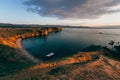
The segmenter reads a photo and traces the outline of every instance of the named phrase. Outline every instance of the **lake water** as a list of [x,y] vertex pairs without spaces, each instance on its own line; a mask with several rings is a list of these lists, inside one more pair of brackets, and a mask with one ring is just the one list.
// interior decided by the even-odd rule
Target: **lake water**
[[[100,45],[104,46],[108,45],[108,43],[112,40],[117,41],[115,42],[120,42],[120,29],[89,29],[73,28],[63,28],[63,31],[61,32],[55,33],[51,33],[47,36],[32,37],[30,38],[23,39],[22,44],[23,47],[31,54],[35,57],[39,59],[45,60],[49,60],[59,58],[66,56],[68,56],[72,54],[74,54],[93,44],[94,45]],[[54,54],[54,56],[49,57],[49,58],[45,56],[50,53],[53,52]]]

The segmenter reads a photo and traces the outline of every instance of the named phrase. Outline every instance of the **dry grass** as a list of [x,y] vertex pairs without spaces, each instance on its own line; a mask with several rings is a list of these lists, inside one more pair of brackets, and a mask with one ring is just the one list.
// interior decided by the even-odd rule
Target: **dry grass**
[[[84,53],[77,54],[62,60],[57,61],[48,63],[44,63],[38,64],[32,67],[25,70],[21,71],[17,74],[12,75],[1,78],[1,79],[6,80],[37,80],[119,80],[120,78],[120,62],[110,59],[100,54],[102,53],[96,52],[82,52]],[[55,63],[57,64],[53,66],[50,64]],[[80,62],[79,59],[79,58],[81,58]],[[97,57],[97,58],[95,57],[96,55]]]

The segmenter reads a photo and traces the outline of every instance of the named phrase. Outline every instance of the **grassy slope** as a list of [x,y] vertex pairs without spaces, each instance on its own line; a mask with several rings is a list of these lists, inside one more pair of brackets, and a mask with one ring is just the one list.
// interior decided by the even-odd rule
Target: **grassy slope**
[[17,74],[12,75],[1,78],[1,79],[6,80],[96,80],[94,79],[99,80],[119,80],[120,78],[119,73],[120,75],[120,62],[113,60],[103,56],[102,53],[93,52],[89,52],[88,55],[89,53],[92,57],[94,53],[94,55],[100,55],[96,58],[92,59],[88,61],[76,63],[68,64],[63,64],[65,65],[60,64],[59,66],[49,67],[43,67],[45,68],[38,67],[34,69],[34,67],[41,65],[39,64],[35,65],[30,68],[21,71]]
[[[20,51],[14,48],[13,48],[3,45],[0,43],[0,77],[3,76],[11,74],[27,67],[31,65],[32,63],[33,65],[33,62],[27,59],[27,58],[20,54]],[[23,34],[27,32],[32,32],[32,30],[28,29],[19,29],[21,28],[15,29],[11,28],[7,29],[8,28],[4,28],[0,30],[0,40],[2,37],[2,39],[6,38],[5,39],[9,37],[14,36],[18,34]]]
[[17,35],[18,34],[23,34],[27,32],[32,32],[32,30],[28,28],[29,29],[21,29],[23,28],[14,29],[10,28],[12,29],[4,29],[0,30],[0,36],[8,37]]
[[20,70],[27,67],[28,66],[29,66],[33,63],[31,61],[26,59],[24,56],[20,55],[19,51],[13,48],[7,47],[9,46],[0,45],[0,76],[4,76],[12,73]]

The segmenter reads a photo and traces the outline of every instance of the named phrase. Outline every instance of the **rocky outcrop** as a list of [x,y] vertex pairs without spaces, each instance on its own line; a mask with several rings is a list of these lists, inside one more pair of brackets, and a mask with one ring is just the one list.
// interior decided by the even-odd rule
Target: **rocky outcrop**
[[[60,27],[46,27],[42,28],[28,28],[28,30],[25,28],[26,29],[22,28],[20,30],[20,27],[18,33],[17,31],[15,35],[11,36],[8,36],[4,37],[2,36],[4,35],[0,36],[0,44],[6,45],[11,47],[16,48],[16,44],[15,44],[17,39],[20,38],[22,39],[30,37],[41,36],[45,36],[52,32],[58,32],[62,31],[62,28]],[[26,30],[26,32],[21,34],[20,32],[19,34],[19,31],[22,31],[22,30]],[[17,28],[15,29],[11,29],[14,30],[18,30]],[[6,29],[5,28],[5,30],[6,30]],[[7,28],[7,30],[8,30],[8,29]],[[27,32],[28,31],[30,32]],[[8,32],[8,34],[9,34],[9,33]]]
[[77,63],[81,63],[89,61],[93,61],[99,58],[99,57],[98,53],[100,52],[83,52],[76,54],[70,57],[65,57],[67,58],[56,61],[45,63],[41,63],[29,69],[32,70],[38,69],[51,68],[61,66],[72,64]]

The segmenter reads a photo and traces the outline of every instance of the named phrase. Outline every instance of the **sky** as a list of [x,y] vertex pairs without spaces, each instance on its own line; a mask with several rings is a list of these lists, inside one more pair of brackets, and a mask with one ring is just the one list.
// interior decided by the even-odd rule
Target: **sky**
[[50,25],[67,25],[84,26],[95,26],[112,25],[120,25],[120,0],[0,0],[0,23],[5,23],[22,24],[33,24]]

